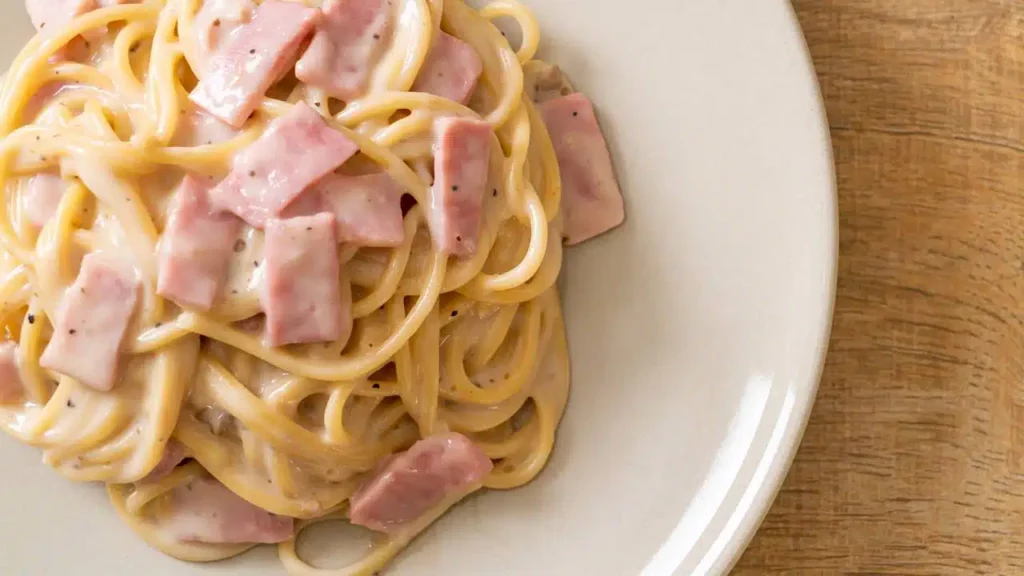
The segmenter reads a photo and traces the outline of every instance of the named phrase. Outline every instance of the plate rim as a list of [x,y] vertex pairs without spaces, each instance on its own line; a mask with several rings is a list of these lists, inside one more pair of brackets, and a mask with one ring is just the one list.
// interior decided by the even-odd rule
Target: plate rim
[[[824,145],[822,151],[826,168],[828,183],[823,200],[826,211],[832,216],[824,222],[829,258],[822,262],[828,283],[821,306],[825,309],[823,325],[818,327],[817,348],[819,352],[812,369],[810,381],[804,383],[807,391],[794,407],[792,417],[783,433],[778,454],[770,463],[764,479],[756,489],[749,510],[734,534],[705,571],[693,574],[729,574],[739,562],[773,506],[796,457],[816,402],[827,359],[833,326],[838,278],[839,244],[839,201],[833,142],[822,88],[804,31],[792,2],[784,0],[783,5],[795,34],[800,56],[802,72],[813,87],[817,118],[817,129]],[[674,576],[683,576],[682,566],[685,556],[672,570]],[[750,489],[751,483],[743,488]]]

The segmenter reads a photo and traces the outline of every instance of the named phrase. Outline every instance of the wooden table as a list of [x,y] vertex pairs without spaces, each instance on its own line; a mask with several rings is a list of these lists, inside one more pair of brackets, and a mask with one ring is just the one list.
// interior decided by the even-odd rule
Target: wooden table
[[819,395],[797,459],[772,510],[734,574],[981,574],[995,576],[1024,574],[1024,0],[794,0],[822,85],[831,127],[839,188],[840,226],[839,280],[832,341]]

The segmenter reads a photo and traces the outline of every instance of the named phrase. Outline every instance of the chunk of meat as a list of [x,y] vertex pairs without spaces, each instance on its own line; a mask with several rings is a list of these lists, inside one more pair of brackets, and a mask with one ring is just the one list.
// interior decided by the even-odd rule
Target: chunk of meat
[[351,293],[345,299],[341,285],[334,217],[328,213],[271,221],[267,224],[265,239],[265,286],[260,296],[265,315],[265,339],[268,346],[347,339],[352,330]]
[[452,503],[479,488],[493,468],[493,463],[478,446],[461,434],[449,433],[420,440],[407,451],[393,457],[353,495],[350,501],[350,518],[352,523],[385,533],[395,533],[445,501]]
[[436,38],[411,89],[414,92],[425,92],[465,104],[471,97],[483,68],[481,58],[468,43],[441,31]]
[[199,77],[204,76],[211,58],[226,42],[239,29],[251,20],[256,7],[254,0],[205,0],[195,15],[192,25],[192,34],[199,51],[195,56],[200,60],[195,64],[199,69],[195,71]]
[[214,479],[210,478],[197,478],[172,491],[171,511],[164,521],[164,526],[173,537],[182,542],[201,542],[215,544],[277,543],[290,539],[294,532],[294,522],[292,518],[276,515],[260,508],[245,500]]
[[172,438],[166,443],[163,456],[157,464],[142,481],[145,482],[153,482],[165,477],[173,471],[187,457],[185,446],[178,441]]
[[186,175],[176,192],[167,223],[158,247],[158,274],[157,293],[185,307],[207,310],[211,307],[225,280],[226,269],[233,250],[233,245],[242,223],[233,215],[212,210],[208,198],[208,189],[203,179]]
[[216,118],[199,110],[193,110],[182,117],[172,142],[173,145],[190,147],[219,144],[230,140],[238,135],[240,131],[222,122]]
[[232,171],[210,194],[216,207],[233,212],[254,227],[262,228],[268,220],[277,216],[307,188],[341,165],[357,151],[358,146],[326,124],[323,118],[305,103],[299,102],[285,115],[273,121],[263,135],[236,157]]
[[333,97],[347,101],[360,97],[365,93],[374,67],[385,50],[391,24],[390,2],[386,0],[326,0],[322,8],[324,16],[310,45],[296,65],[296,76],[301,81],[324,90]]
[[43,34],[51,35],[64,26],[68,24],[77,17],[96,9],[123,4],[136,3],[142,0],[25,0],[27,12],[33,25],[37,31]]
[[41,173],[32,177],[29,182],[23,199],[25,214],[34,226],[41,228],[57,213],[60,202],[67,188],[66,184],[59,175],[51,173]]
[[140,284],[136,272],[125,263],[103,253],[94,252],[84,256],[77,279],[67,290],[59,302],[54,321],[53,335],[40,358],[40,365],[68,376],[99,391],[110,391],[114,385],[121,345],[136,304]]
[[68,24],[75,18],[99,7],[97,0],[25,0],[26,9],[33,25],[39,33],[49,35],[53,34],[62,27]]
[[275,0],[265,0],[256,10],[250,22],[231,35],[208,63],[206,73],[189,96],[194,103],[231,126],[240,128],[256,109],[266,92],[292,64],[299,48],[312,31],[319,17],[319,10],[306,7],[300,3]]
[[580,92],[544,102],[539,108],[550,135],[560,168],[562,191],[561,209],[564,215],[563,235],[569,245],[577,244],[601,234],[620,225],[624,219],[624,204],[605,139],[596,118],[591,102]]
[[402,187],[384,172],[356,176],[342,175],[329,175],[287,207],[284,213],[289,216],[307,215],[326,211],[335,214],[337,242],[363,247],[393,247],[401,245],[405,237],[401,204]]
[[462,118],[443,118],[437,121],[435,129],[435,176],[428,222],[435,247],[444,252],[459,256],[468,256],[476,252],[481,222],[483,199],[487,186],[492,132],[490,126],[483,122]]
[[0,344],[0,404],[8,404],[19,400],[23,393],[23,382],[20,374],[18,356],[18,347],[16,343],[8,341]]

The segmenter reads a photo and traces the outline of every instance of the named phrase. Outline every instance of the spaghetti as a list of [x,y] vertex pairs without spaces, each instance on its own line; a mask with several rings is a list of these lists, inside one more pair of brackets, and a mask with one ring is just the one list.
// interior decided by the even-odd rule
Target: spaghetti
[[[0,95],[0,182],[7,198],[0,205],[0,319],[8,341],[16,342],[24,395],[0,407],[0,423],[9,434],[42,450],[45,462],[72,481],[104,482],[116,510],[149,544],[176,558],[199,562],[227,559],[254,546],[181,541],[168,534],[162,522],[173,491],[209,475],[246,501],[272,513],[297,519],[295,536],[279,545],[279,556],[290,575],[370,575],[381,569],[414,537],[455,502],[445,500],[400,533],[382,536],[366,557],[341,570],[317,570],[297,556],[295,542],[303,527],[346,516],[350,499],[373,467],[420,439],[453,430],[471,439],[495,464],[482,485],[504,490],[529,483],[546,466],[567,398],[570,372],[557,281],[563,255],[559,164],[549,134],[523,83],[547,65],[535,59],[540,30],[530,12],[513,0],[498,0],[478,12],[458,0],[394,0],[398,24],[363,96],[343,103],[287,74],[274,85],[242,129],[224,142],[181,144],[190,92],[195,86],[204,48],[193,33],[201,0],[152,0],[89,11],[57,30],[35,36],[13,62]],[[259,277],[251,272],[263,260],[263,231],[247,227],[236,244],[224,288],[210,311],[187,310],[156,294],[157,250],[173,191],[186,172],[224,176],[236,156],[300,101],[321,110],[330,126],[359,146],[359,162],[383,169],[415,202],[407,202],[401,246],[339,250],[342,274],[352,287],[354,328],[348,341],[268,347],[249,323],[260,314]],[[102,392],[39,364],[64,292],[73,284],[82,257],[95,251],[115,255],[132,265],[142,278],[139,303],[122,346],[116,387]],[[496,138],[488,181],[500,184],[487,194],[477,252],[464,258],[451,257],[432,246],[427,212],[431,202],[430,129],[440,117],[465,117],[487,122]],[[440,30],[469,44],[483,63],[481,78],[469,105],[410,90]],[[58,172],[69,186],[46,225],[34,226],[26,212],[28,183],[35,175]],[[190,459],[159,479],[147,480],[171,442],[179,442]],[[492,20],[512,17],[524,38],[515,51]]]

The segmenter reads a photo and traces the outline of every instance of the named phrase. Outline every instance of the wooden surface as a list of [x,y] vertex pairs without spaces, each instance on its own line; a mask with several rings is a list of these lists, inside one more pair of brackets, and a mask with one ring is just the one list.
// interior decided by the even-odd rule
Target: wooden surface
[[734,573],[740,575],[775,574],[1024,575],[1024,0],[794,0],[820,79],[830,121],[837,172],[841,226],[839,276],[833,336],[817,403],[794,465],[775,504]]

